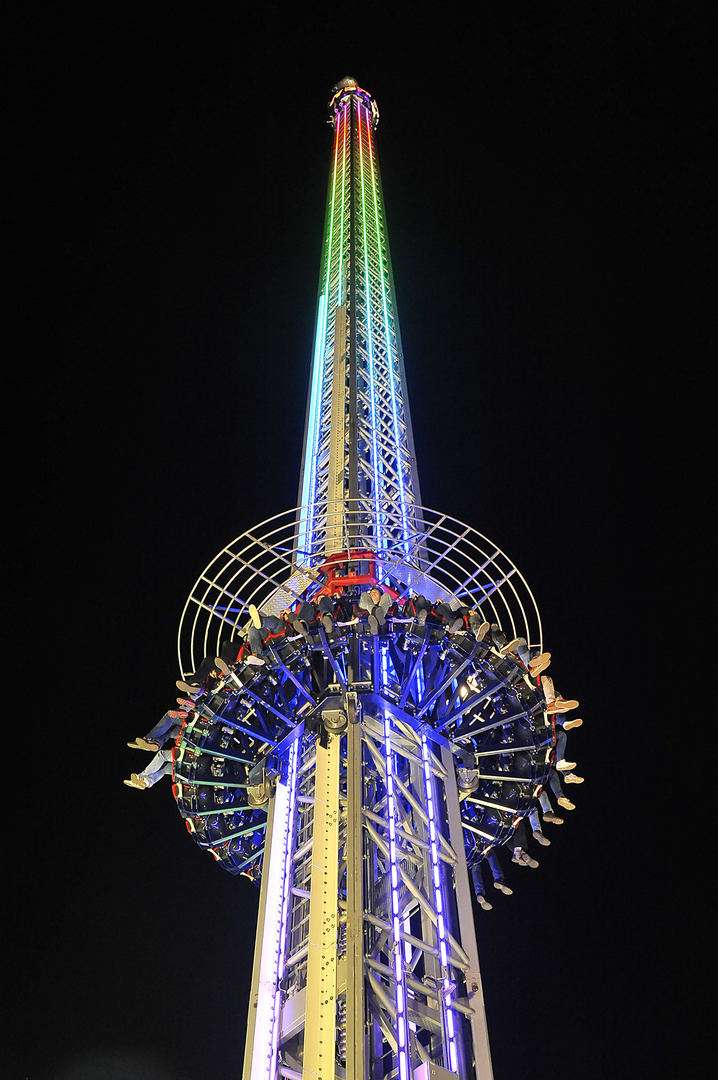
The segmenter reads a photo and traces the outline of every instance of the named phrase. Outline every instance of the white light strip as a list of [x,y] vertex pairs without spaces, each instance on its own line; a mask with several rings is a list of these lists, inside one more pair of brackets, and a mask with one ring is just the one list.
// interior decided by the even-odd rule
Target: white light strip
[[299,740],[295,739],[289,751],[287,784],[278,783],[275,790],[272,847],[264,865],[263,874],[268,875],[265,914],[264,936],[262,942],[258,995],[252,1056],[251,1080],[276,1080],[276,1052],[281,1002],[281,993],[278,986],[284,962],[287,915],[290,890],[286,887],[290,866],[293,814],[296,780],[296,766]]

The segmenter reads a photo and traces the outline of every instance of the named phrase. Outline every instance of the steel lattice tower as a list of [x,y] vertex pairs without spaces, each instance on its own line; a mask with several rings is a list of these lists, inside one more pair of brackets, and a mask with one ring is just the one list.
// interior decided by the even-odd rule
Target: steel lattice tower
[[[299,503],[307,508],[301,519],[300,544],[311,556],[320,551],[340,550],[344,542],[337,528],[347,500],[368,514],[361,535],[379,551],[398,539],[406,539],[416,528],[415,508],[420,499],[406,385],[374,135],[378,112],[375,102],[351,80],[344,80],[336,89],[330,105],[334,135],[312,373],[308,401]],[[389,504],[401,508],[397,527],[387,525],[383,509]]]
[[360,591],[378,583],[396,602],[384,633],[372,633],[363,620],[339,619],[330,635],[319,623],[309,638],[285,636],[267,642],[268,665],[254,668],[240,659],[210,677],[175,746],[174,794],[189,831],[229,872],[246,874],[261,887],[243,1080],[445,1077],[488,1079],[492,1076],[471,900],[470,873],[489,850],[508,840],[546,778],[553,737],[542,694],[513,655],[502,655],[486,640],[403,616],[403,602],[415,591],[463,610],[474,607],[509,634],[541,646],[541,625],[533,598],[522,576],[501,550],[465,524],[421,505],[375,142],[377,105],[351,78],[336,85],[330,104],[333,145],[298,507],[265,522],[226,546],[199,578],[185,606],[179,636],[180,670],[195,673],[202,659],[242,641],[250,604],[271,613],[323,595],[355,607]]

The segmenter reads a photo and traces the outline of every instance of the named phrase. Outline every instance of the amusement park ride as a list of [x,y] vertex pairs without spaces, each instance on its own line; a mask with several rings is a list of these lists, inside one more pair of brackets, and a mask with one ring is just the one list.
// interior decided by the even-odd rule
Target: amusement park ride
[[[553,702],[531,659],[542,654],[541,622],[531,591],[510,558],[471,526],[421,504],[375,141],[379,110],[371,96],[348,77],[334,87],[329,106],[333,144],[298,506],[268,520],[229,543],[200,575],[184,607],[178,638],[180,668],[191,701],[173,750],[173,793],[191,837],[230,873],[249,876],[260,892],[243,1080],[491,1079],[492,1074],[472,907],[472,872],[499,849],[513,851],[515,830],[534,807],[556,757]],[[373,585],[382,593],[377,608],[364,600]]]

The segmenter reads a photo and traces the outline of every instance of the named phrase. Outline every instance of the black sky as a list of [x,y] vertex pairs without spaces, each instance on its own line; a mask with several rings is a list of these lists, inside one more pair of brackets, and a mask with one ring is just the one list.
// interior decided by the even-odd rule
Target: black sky
[[699,169],[705,57],[699,21],[652,5],[567,4],[481,4],[361,6],[348,14],[312,4],[291,15],[249,13],[245,4],[161,15],[140,5],[26,16],[15,40],[13,134],[27,162],[26,261],[42,263],[48,294],[26,331],[48,338],[39,363],[49,416],[31,435],[30,453],[42,453],[41,547],[28,585],[56,668],[22,690],[45,729],[34,755],[23,746],[10,768],[45,776],[26,784],[10,827],[21,848],[13,945],[15,1006],[5,1076],[30,1080],[233,1080],[240,1074],[257,894],[248,881],[227,876],[189,839],[166,785],[141,794],[121,783],[144,759],[124,743],[149,728],[174,699],[177,618],[198,574],[223,545],[255,523],[295,504],[330,151],[326,104],[331,84],[349,73],[379,101],[378,142],[423,500],[474,525],[508,552],[534,588],[560,688],[579,698],[584,725],[569,741],[587,783],[575,790],[577,809],[539,855],[540,869],[511,873],[515,894],[476,916],[496,1080],[666,1077],[679,1044],[690,1060],[679,1004],[692,973],[681,960],[694,905],[674,906],[686,820],[667,805],[667,770],[676,768],[675,693],[661,664],[678,618],[666,595],[691,562],[691,548],[674,558],[688,506],[680,450],[706,431],[685,419],[692,371],[703,345],[691,275],[700,259],[707,211]]

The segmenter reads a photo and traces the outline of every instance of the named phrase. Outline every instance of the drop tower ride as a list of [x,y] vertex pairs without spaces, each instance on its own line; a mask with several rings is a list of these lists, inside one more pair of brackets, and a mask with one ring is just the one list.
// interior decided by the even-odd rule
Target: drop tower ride
[[[227,545],[200,576],[185,605],[178,638],[182,675],[197,672],[204,657],[224,657],[203,684],[175,746],[173,793],[190,834],[230,873],[247,875],[260,889],[243,1080],[471,1078],[489,1080],[492,1075],[472,907],[471,872],[491,850],[508,842],[546,778],[554,740],[542,690],[516,656],[473,632],[467,611],[538,648],[542,626],[530,589],[508,556],[473,528],[421,503],[375,141],[378,111],[374,100],[350,78],[334,87],[329,107],[333,134],[326,220],[297,507],[264,522]],[[334,609],[331,628],[318,618],[306,634],[290,631],[264,640],[263,664],[251,664],[244,641],[253,613],[276,615],[322,599]],[[391,600],[385,625],[372,624],[358,600],[375,585]],[[457,617],[423,621],[407,602],[416,594],[449,606]]]

